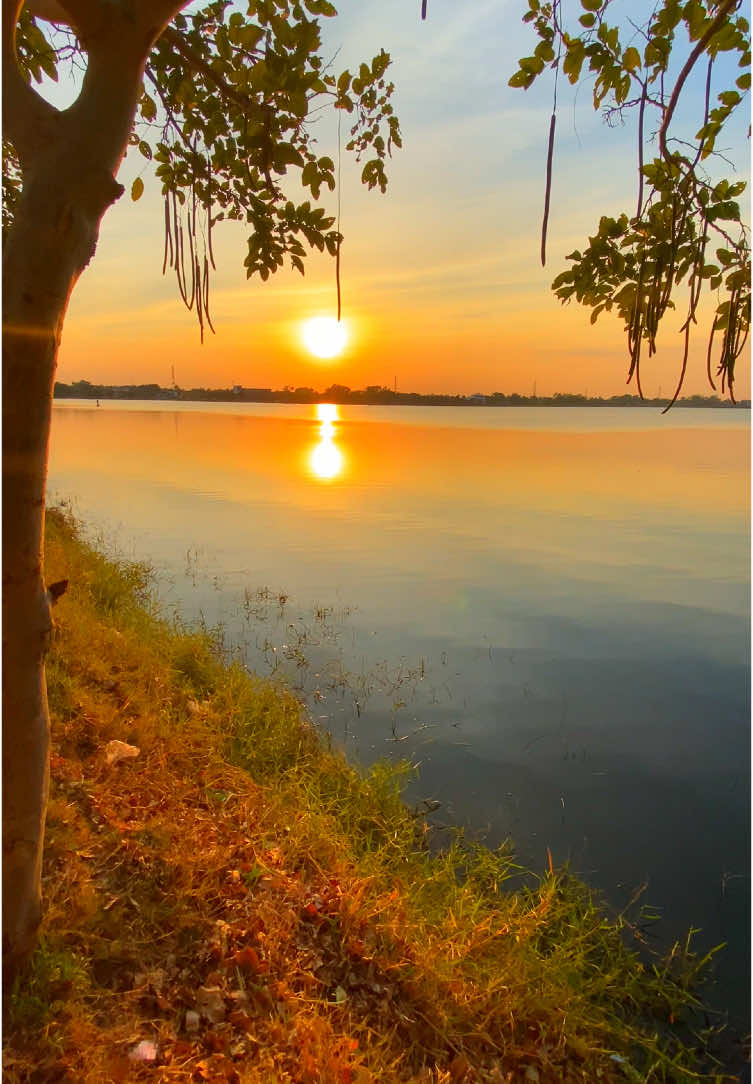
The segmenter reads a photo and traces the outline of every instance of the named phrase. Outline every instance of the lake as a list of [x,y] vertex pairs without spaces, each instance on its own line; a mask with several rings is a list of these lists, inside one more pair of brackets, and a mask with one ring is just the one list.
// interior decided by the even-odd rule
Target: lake
[[284,405],[57,401],[53,413],[49,497],[70,498],[89,530],[128,557],[151,562],[166,610],[222,628],[225,644],[255,670],[283,675],[307,702],[313,719],[362,764],[379,757],[406,758],[419,767],[407,797],[440,801],[433,823],[462,825],[494,845],[510,837],[523,864],[543,872],[548,848],[621,908],[645,884],[642,900],[663,915],[650,936],[661,944],[700,926],[699,949],[726,941],[710,999],[742,1023],[749,1019],[750,661],[749,410],[673,409],[668,416],[640,408],[330,407]]

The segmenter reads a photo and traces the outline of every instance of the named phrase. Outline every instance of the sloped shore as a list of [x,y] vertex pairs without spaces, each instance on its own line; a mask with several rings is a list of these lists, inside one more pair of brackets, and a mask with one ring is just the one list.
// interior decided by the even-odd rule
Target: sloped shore
[[651,966],[635,952],[637,931],[624,916],[610,917],[584,885],[562,870],[523,881],[509,851],[493,852],[457,837],[440,855],[429,851],[425,821],[399,797],[407,766],[378,765],[365,773],[350,765],[319,736],[292,694],[221,659],[210,637],[174,627],[153,612],[147,568],[109,559],[84,543],[65,511],[51,509],[47,518],[46,580],[69,579],[69,589],[55,608],[56,630],[47,669],[52,731],[51,783],[44,879],[46,907],[40,943],[27,974],[4,998],[4,1080],[87,1084],[136,1080],[365,1084],[370,1081],[604,1082],[736,1079],[714,1068],[693,993],[699,963],[684,946]]

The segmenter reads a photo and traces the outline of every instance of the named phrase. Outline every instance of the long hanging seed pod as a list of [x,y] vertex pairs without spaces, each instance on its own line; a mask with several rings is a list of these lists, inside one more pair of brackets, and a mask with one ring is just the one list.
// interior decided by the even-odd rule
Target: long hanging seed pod
[[202,311],[202,292],[200,287],[201,279],[200,277],[201,273],[197,256],[194,268],[194,279],[196,283],[196,288],[195,292],[196,298],[196,308],[200,331],[200,340],[203,345],[204,333],[204,325]]
[[[541,260],[542,268],[546,263],[546,245],[551,193],[553,156],[556,124],[557,94],[557,86],[561,53],[561,41],[560,39],[555,66],[552,113],[550,120],[547,155],[545,196],[541,235]],[[558,0],[554,0],[552,11],[552,17],[556,28],[557,26],[557,12]]]
[[194,242],[195,238],[195,190],[192,185],[192,206],[190,212],[187,211],[186,218],[186,230],[188,235],[189,247],[189,264],[191,271],[191,302],[189,305],[189,310],[191,308],[196,295],[196,267],[195,246]]
[[636,358],[635,371],[637,391],[641,400],[645,398],[642,387],[640,373],[640,350]]
[[685,329],[683,356],[680,377],[676,389],[672,398],[662,412],[663,415],[669,411],[676,401],[683,385],[687,366],[689,348],[690,322],[687,322]]
[[713,390],[717,391],[712,375],[712,369],[711,365],[712,351],[716,327],[716,322],[715,317],[713,317],[707,352],[707,375],[709,383]]
[[630,383],[634,373],[638,370],[639,366],[645,320],[644,311],[644,280],[646,256],[644,251],[642,251],[634,305],[628,332],[628,342],[631,360],[628,376],[626,383]]
[[659,319],[664,313],[670,298],[673,282],[677,247],[678,241],[682,234],[685,222],[685,214],[683,214],[678,225],[677,218],[677,200],[675,196],[672,206],[672,218],[670,230],[670,257],[666,274],[665,284],[660,303]]
[[164,228],[165,232],[164,253],[163,258],[162,273],[164,276],[168,263],[168,252],[169,254],[169,264],[171,268],[173,264],[173,246],[170,222],[169,193],[166,193],[164,199],[165,223]]
[[[212,165],[210,152],[206,150],[206,188],[203,192],[199,178],[203,177],[204,155],[199,153],[197,143],[193,143],[190,163],[193,171],[190,194],[184,189],[185,198],[182,203],[177,190],[168,191],[164,196],[165,236],[163,259],[163,275],[169,266],[175,273],[180,295],[187,308],[191,310],[195,302],[201,340],[203,344],[205,325],[215,331],[209,312],[209,288],[210,266],[216,270],[212,240]],[[206,230],[201,230],[203,241],[203,257],[199,250],[200,215],[203,210],[206,216]]]
[[196,191],[196,184],[195,167],[196,157],[195,144],[194,146],[193,159],[192,164],[194,168],[194,175],[192,179],[191,192],[192,203],[191,218],[191,225],[192,233],[195,237],[196,231],[196,210],[197,206]]
[[184,303],[188,308],[188,298],[184,278],[183,268],[184,264],[182,230],[179,219],[177,206],[178,202],[176,193],[172,192],[172,199],[173,221],[173,232],[175,240],[175,260],[174,267],[179,290]]
[[213,224],[212,213],[211,186],[212,175],[211,162],[211,158],[209,152],[207,154],[207,168],[208,172],[207,185],[206,205],[207,225],[207,244],[209,260],[213,269],[216,270],[213,251],[212,240],[212,228]]
[[643,156],[644,120],[645,108],[647,96],[647,81],[643,81],[642,92],[639,111],[638,128],[638,171],[639,183],[636,215],[636,219],[640,219],[643,205],[643,185],[644,181],[643,172],[643,164],[644,166]]
[[[335,261],[335,269],[337,300],[337,322],[339,323],[341,319],[341,300],[340,259],[341,237],[341,146],[341,117],[342,111],[338,109],[338,125],[337,129],[338,151],[337,190],[337,229],[338,237]],[[425,18],[425,0],[424,1],[424,15],[421,16]]]
[[215,333],[209,310],[209,263],[205,252],[204,261],[204,310],[207,322],[213,333]]
[[544,208],[541,236],[541,263],[544,267],[546,263],[546,246],[548,222],[550,205],[554,141],[556,122],[556,115],[553,111],[550,121],[546,173],[546,184]]

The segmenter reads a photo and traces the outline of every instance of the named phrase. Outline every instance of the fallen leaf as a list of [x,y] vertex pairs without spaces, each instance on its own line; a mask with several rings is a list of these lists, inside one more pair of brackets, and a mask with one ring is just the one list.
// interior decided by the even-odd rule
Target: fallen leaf
[[212,1024],[218,1023],[225,1018],[225,1005],[221,992],[217,986],[212,987],[201,987],[197,990],[196,997],[196,1005],[201,1014]]
[[140,749],[137,747],[118,740],[111,740],[105,747],[105,756],[108,764],[114,765],[125,759],[137,757],[140,753]]

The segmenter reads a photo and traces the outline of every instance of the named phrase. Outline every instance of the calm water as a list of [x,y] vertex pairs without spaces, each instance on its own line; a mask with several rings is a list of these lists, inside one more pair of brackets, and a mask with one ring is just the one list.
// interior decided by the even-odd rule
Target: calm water
[[548,846],[621,906],[647,881],[643,899],[664,914],[653,936],[670,940],[692,925],[704,928],[698,946],[729,942],[717,971],[716,1002],[747,1020],[749,958],[750,572],[749,535],[749,412],[676,409],[664,419],[657,411],[619,408],[339,408],[339,417],[318,419],[312,406],[62,402],[54,407],[50,495],[73,498],[77,513],[129,555],[154,563],[165,603],[187,616],[224,625],[226,641],[256,670],[283,672],[306,700],[316,721],[363,762],[382,756],[407,757],[420,768],[410,797],[439,799],[438,823],[465,823],[493,844],[511,836],[524,863],[543,870]]

